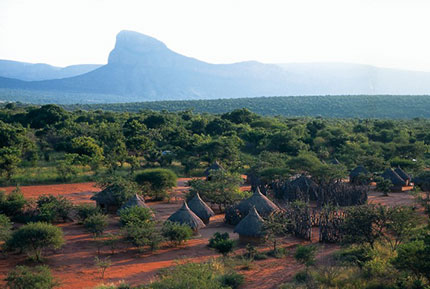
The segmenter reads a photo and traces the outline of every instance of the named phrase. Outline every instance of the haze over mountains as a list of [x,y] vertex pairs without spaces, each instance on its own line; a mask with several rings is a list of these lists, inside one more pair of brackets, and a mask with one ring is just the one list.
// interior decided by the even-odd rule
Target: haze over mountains
[[35,64],[31,63],[22,62],[7,60],[0,60],[0,76],[9,78],[13,78],[21,80],[30,81],[46,80],[53,79],[57,79],[71,77],[83,74],[93,70],[101,66],[97,64],[93,64],[73,65],[65,67],[60,67],[52,66],[48,64],[38,63]]
[[60,68],[42,64],[29,64],[6,61],[0,61],[0,99],[12,100],[11,95],[25,94],[29,102],[37,102],[36,97],[44,96],[43,102],[70,103],[115,102],[159,100],[210,99],[267,96],[363,94],[430,94],[430,73],[380,68],[366,65],[330,63],[265,64],[254,61],[226,64],[212,64],[179,54],[171,50],[163,43],[151,37],[133,31],[122,31],[117,35],[115,48],[111,51],[107,65],[80,65]]

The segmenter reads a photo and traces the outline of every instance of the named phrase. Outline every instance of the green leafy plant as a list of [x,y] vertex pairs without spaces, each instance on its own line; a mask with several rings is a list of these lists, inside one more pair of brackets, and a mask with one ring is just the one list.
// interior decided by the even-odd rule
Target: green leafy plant
[[185,224],[181,224],[173,222],[167,221],[163,224],[162,231],[162,235],[174,245],[174,246],[178,246],[190,239],[193,234],[191,227]]
[[60,284],[55,281],[51,273],[50,269],[46,266],[37,266],[32,268],[25,266],[18,266],[9,272],[5,280],[6,282],[7,288],[12,289],[51,289],[58,286]]
[[42,258],[43,249],[51,248],[58,249],[64,244],[63,233],[61,229],[48,223],[40,222],[35,223],[31,223],[24,225],[17,230],[13,232],[6,244],[7,248],[14,250],[18,249],[28,253],[30,258],[34,259],[41,262]]

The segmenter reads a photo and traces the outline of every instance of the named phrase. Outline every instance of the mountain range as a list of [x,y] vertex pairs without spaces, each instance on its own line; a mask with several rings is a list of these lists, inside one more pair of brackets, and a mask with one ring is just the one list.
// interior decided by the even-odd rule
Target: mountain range
[[252,61],[229,64],[212,64],[179,54],[169,49],[165,44],[154,38],[132,31],[122,31],[117,35],[115,47],[111,52],[106,65],[78,65],[61,68],[43,64],[32,64],[0,60],[0,99],[13,95],[28,95],[28,102],[35,102],[31,97],[45,95],[44,102],[71,103],[114,102],[160,100],[207,99],[267,96],[366,94],[393,94],[430,94],[430,73],[382,68],[366,65],[338,63],[308,63],[268,64]]

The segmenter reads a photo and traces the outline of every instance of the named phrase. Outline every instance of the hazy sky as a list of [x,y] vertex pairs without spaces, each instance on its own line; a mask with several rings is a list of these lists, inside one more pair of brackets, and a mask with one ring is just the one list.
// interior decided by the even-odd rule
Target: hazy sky
[[114,45],[116,34],[122,29],[134,30],[154,37],[164,42],[171,49],[182,54],[213,63],[226,63],[250,60],[273,63],[302,62],[325,62],[329,61],[371,64],[378,66],[430,71],[430,0],[282,0],[278,1],[226,0],[153,0],[116,0],[0,0],[0,59],[47,63],[60,66],[83,63],[106,63],[108,54]]

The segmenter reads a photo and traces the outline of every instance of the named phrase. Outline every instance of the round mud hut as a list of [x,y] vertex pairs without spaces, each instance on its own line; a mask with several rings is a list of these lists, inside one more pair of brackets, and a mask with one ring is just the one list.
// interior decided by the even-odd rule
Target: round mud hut
[[211,217],[215,215],[215,214],[211,208],[203,201],[198,193],[188,202],[188,205],[189,209],[199,217],[205,224],[209,223]]
[[255,207],[252,207],[246,217],[241,220],[235,228],[234,231],[235,233],[239,234],[239,241],[242,243],[247,243],[256,244],[261,243],[265,241],[266,234],[264,231],[264,221],[262,217],[258,213]]
[[191,211],[186,202],[184,202],[183,206],[169,217],[167,221],[176,222],[182,224],[186,224],[190,226],[194,232],[196,232],[200,229],[205,227],[204,223],[195,213]]
[[258,187],[257,187],[252,196],[240,202],[236,207],[242,217],[246,216],[254,206],[255,210],[256,209],[260,216],[267,217],[274,212],[280,210],[280,208],[265,196],[261,192]]

